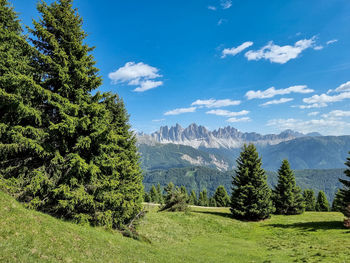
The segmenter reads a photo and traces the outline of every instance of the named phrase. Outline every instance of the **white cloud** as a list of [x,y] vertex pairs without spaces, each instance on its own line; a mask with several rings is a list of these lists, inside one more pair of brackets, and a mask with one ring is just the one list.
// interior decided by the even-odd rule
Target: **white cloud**
[[221,0],[221,3],[220,4],[223,9],[229,9],[232,5],[232,0]]
[[316,116],[320,113],[317,111],[313,112],[311,112],[306,115],[310,116]]
[[317,45],[319,46],[316,46],[312,49],[317,50],[322,50],[324,47],[321,45]]
[[177,115],[185,113],[188,113],[195,112],[196,108],[197,107],[190,107],[186,108],[179,108],[165,112],[164,115]]
[[270,61],[270,62],[283,64],[289,61],[289,60],[297,58],[299,54],[306,49],[312,47],[315,43],[315,37],[309,39],[305,39],[297,41],[293,46],[289,45],[281,46],[275,45],[271,40],[267,45],[256,51],[251,50],[245,53],[246,58],[249,60],[256,60],[265,59]]
[[127,62],[125,65],[114,72],[109,73],[108,77],[113,81],[111,82],[115,84],[122,83],[126,83],[132,86],[140,86],[136,88],[135,87],[134,91],[139,92],[143,92],[163,85],[163,81],[156,81],[155,79],[163,76],[158,73],[159,69],[156,68],[143,63],[143,62],[136,63],[134,62]]
[[334,90],[336,91],[334,92],[350,92],[350,81],[347,82],[342,84]]
[[217,108],[222,107],[239,105],[242,102],[238,100],[223,99],[221,100],[210,99],[206,100],[199,100],[201,99],[197,100],[190,105],[194,106],[198,106],[210,108]]
[[319,132],[323,134],[330,134],[337,135],[344,134],[344,130],[350,128],[350,123],[333,119],[316,119],[305,121],[304,120],[289,118],[291,119],[277,119],[269,120],[267,124],[268,126],[272,126],[278,128],[279,130],[283,130],[290,129],[305,133],[315,132],[315,131]]
[[338,41],[337,39],[332,39],[334,40],[330,40],[325,43],[328,45],[332,44]]
[[327,118],[335,118],[350,117],[350,111],[336,110],[334,110],[332,111],[327,114],[323,114],[322,117]]
[[161,122],[166,120],[163,118],[161,119],[155,119],[151,121],[153,122]]
[[232,117],[241,116],[249,114],[249,111],[245,110],[244,110],[237,112],[233,112],[225,110],[217,109],[219,110],[211,110],[206,112],[206,114],[213,114],[219,116]]
[[295,85],[297,86],[293,86],[283,89],[276,89],[273,87],[267,89],[263,91],[260,90],[256,91],[251,90],[246,93],[245,96],[246,96],[248,100],[255,99],[260,99],[271,98],[277,95],[284,95],[292,93],[301,93],[303,94],[310,93],[314,92],[314,90],[310,89],[305,85]]
[[141,81],[140,83],[140,87],[134,89],[133,91],[138,92],[143,92],[160,86],[164,84],[163,83],[162,81],[156,81],[148,80],[144,80],[146,81]]
[[312,103],[314,104],[306,105],[299,105],[299,108],[301,109],[305,109],[320,108],[329,106],[325,103]]
[[233,118],[230,118],[226,121],[231,123],[242,122],[249,122],[252,120],[248,117],[244,117],[240,118],[231,117]]
[[249,41],[247,41],[238,46],[239,47],[226,48],[222,51],[222,55],[221,58],[225,58],[227,55],[231,55],[234,56],[239,53],[243,51],[244,49],[248,48],[253,45],[253,42]]
[[210,6],[210,4],[207,8],[210,10],[215,11],[218,9],[214,6]]
[[270,105],[281,104],[294,100],[293,98],[282,98],[278,100],[272,100],[262,104],[259,106],[266,106]]
[[323,105],[323,107],[327,106],[328,103],[337,102],[338,102],[342,101],[346,99],[350,99],[350,92],[345,92],[335,95],[326,95],[328,94],[315,95],[311,97],[303,99],[303,102],[309,104],[314,104]]

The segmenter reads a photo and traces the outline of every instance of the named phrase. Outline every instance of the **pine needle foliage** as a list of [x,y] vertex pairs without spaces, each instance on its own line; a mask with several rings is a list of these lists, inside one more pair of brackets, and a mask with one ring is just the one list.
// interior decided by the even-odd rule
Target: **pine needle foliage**
[[314,191],[311,189],[306,189],[303,191],[303,195],[305,206],[305,210],[308,211],[315,211],[316,200]]
[[[346,210],[350,204],[350,158],[349,156],[344,164],[348,167],[347,168],[344,172],[347,178],[349,178],[348,180],[343,179],[339,179],[339,181],[343,184],[343,188],[341,189],[339,194],[342,208],[341,210],[345,215]],[[350,155],[350,152],[349,153]]]
[[277,214],[290,215],[294,215],[303,213],[305,208],[303,197],[301,193],[301,189],[296,185],[295,178],[293,172],[290,167],[288,160],[283,160],[280,168],[278,171],[278,182],[273,192],[273,202],[276,210],[275,213]]
[[318,194],[316,203],[315,208],[316,211],[321,212],[328,212],[329,210],[329,204],[326,196],[324,192],[322,191],[321,190]]
[[[109,93],[91,95],[101,84],[101,79],[95,66],[96,62],[91,54],[92,48],[83,43],[87,35],[82,29],[82,19],[72,5],[72,0],[61,0],[48,5],[42,1],[36,6],[42,18],[33,22],[34,27],[31,31],[34,50],[28,58],[29,72],[24,71],[21,75],[26,75],[29,83],[19,94],[26,94],[27,101],[22,103],[27,108],[26,112],[12,109],[17,105],[21,105],[21,100],[6,106],[7,116],[14,111],[20,114],[15,123],[13,117],[1,120],[1,146],[2,161],[1,172],[5,178],[16,178],[20,187],[19,198],[31,207],[56,216],[81,223],[88,223],[114,228],[120,228],[131,221],[141,210],[143,188],[135,135],[131,132],[127,114],[123,101],[116,95]],[[11,85],[5,85],[13,97],[19,96]],[[20,163],[11,162],[15,157],[20,159]],[[19,91],[21,86],[15,85]],[[6,161],[9,165],[5,169]],[[10,64],[9,71],[13,70]]]
[[230,202],[230,199],[224,186],[220,185],[216,190],[213,196],[213,198],[215,201],[215,206],[220,207],[225,207],[229,206]]
[[248,145],[244,145],[240,154],[237,160],[236,176],[233,179],[233,183],[231,201],[231,212],[234,218],[242,220],[257,221],[269,218],[274,209],[272,204],[271,195],[271,190],[267,184],[267,177],[264,170],[261,167],[262,163],[257,151],[253,143]]

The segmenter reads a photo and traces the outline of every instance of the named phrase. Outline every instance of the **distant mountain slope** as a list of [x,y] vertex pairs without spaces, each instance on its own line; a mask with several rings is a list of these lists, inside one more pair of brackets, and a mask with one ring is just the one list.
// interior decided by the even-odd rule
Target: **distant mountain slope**
[[[197,194],[204,189],[207,189],[209,195],[213,195],[216,189],[220,185],[224,185],[227,191],[231,194],[232,178],[235,174],[234,171],[221,172],[215,169],[204,167],[186,167],[182,168],[173,168],[165,170],[160,170],[162,169],[146,171],[144,178],[145,191],[149,191],[150,187],[159,183],[164,188],[169,182],[173,182],[174,184],[179,186],[184,185],[188,191],[195,190]],[[321,190],[325,192],[329,201],[331,202],[337,189],[341,187],[341,184],[338,180],[338,178],[344,178],[344,169],[328,169],[326,170],[298,170],[294,171],[297,184],[303,189],[309,188],[313,189],[316,193]],[[269,185],[274,186],[277,181],[277,173],[275,172],[267,171]]]
[[166,169],[176,167],[199,166],[204,166],[208,167],[215,168],[221,171],[224,171],[232,169],[234,165],[234,161],[232,158],[224,157],[217,153],[210,153],[196,149],[192,147],[188,146],[172,144],[157,144],[153,145],[139,144],[138,147],[141,157],[141,164],[142,168],[146,170],[155,169]]
[[288,159],[293,169],[323,169],[342,168],[350,150],[350,136],[319,136],[317,137],[303,137],[262,148],[259,149],[262,156],[263,163],[263,167],[268,170],[275,170],[280,166],[282,159]]

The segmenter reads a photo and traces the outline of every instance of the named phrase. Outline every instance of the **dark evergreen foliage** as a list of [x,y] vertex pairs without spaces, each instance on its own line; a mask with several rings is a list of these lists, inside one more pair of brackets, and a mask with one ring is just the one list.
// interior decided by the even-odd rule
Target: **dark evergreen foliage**
[[[346,163],[345,161],[345,166],[346,164],[347,168],[344,172],[344,173],[347,178],[349,178],[348,180],[339,178],[341,179],[338,180],[343,184],[343,188],[340,191],[339,195],[341,200],[342,212],[345,213],[345,211],[348,207],[350,205],[350,157],[348,157]],[[349,153],[350,155],[350,152]]]
[[[84,44],[86,34],[82,29],[82,20],[72,6],[72,0],[61,0],[48,5],[42,1],[37,7],[41,15],[40,21],[34,21],[32,48],[23,40],[16,17],[6,3],[1,0],[1,22],[8,25],[1,26],[1,45],[14,45],[2,48],[7,52],[1,52],[1,66],[4,70],[1,75],[0,106],[1,111],[0,136],[0,151],[1,157],[0,172],[6,180],[15,180],[20,189],[17,196],[31,207],[57,216],[79,222],[118,228],[130,222],[141,210],[142,192],[142,176],[139,166],[139,157],[137,153],[135,135],[131,132],[127,114],[122,100],[116,95],[110,94],[90,93],[100,86],[101,82],[93,57],[90,53],[93,49]],[[12,41],[2,41],[10,36]]]
[[189,198],[188,204],[189,203],[191,205],[197,205],[197,199],[196,194],[194,190],[192,190],[190,195]]
[[180,211],[187,211],[188,209],[187,197],[179,187],[175,187],[173,183],[171,181],[165,189],[166,195],[166,196],[164,205],[161,207],[160,211],[169,211],[173,212]]
[[213,198],[215,201],[215,206],[220,207],[225,207],[229,206],[230,202],[230,199],[224,186],[220,185],[216,190],[213,196]]
[[343,197],[339,188],[338,191],[336,193],[332,203],[332,211],[341,212],[343,212]]
[[303,198],[301,193],[301,189],[296,185],[295,178],[293,172],[290,167],[288,160],[283,160],[280,168],[278,171],[278,182],[273,192],[273,200],[276,211],[275,210],[276,214],[292,215],[299,214],[303,213],[305,207]]
[[209,201],[207,193],[207,191],[205,188],[204,190],[200,192],[198,200],[198,205],[201,206],[209,206]]
[[231,201],[231,212],[234,218],[245,220],[260,220],[269,218],[274,209],[273,208],[271,197],[271,191],[266,182],[267,178],[264,171],[261,167],[262,163],[254,145],[244,145],[237,162],[236,176],[233,179],[233,183]]
[[305,206],[305,210],[308,211],[315,211],[316,200],[314,191],[311,189],[306,189],[303,191],[303,195]]
[[322,191],[321,190],[318,194],[316,203],[315,208],[315,210],[321,212],[325,212],[329,211],[329,204],[326,196],[324,192]]

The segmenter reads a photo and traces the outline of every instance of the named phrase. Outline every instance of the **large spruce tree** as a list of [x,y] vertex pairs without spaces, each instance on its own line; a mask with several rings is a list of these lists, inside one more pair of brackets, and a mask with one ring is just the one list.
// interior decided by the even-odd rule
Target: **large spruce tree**
[[[344,214],[345,212],[345,210],[349,208],[348,207],[350,204],[350,157],[348,157],[345,163],[345,164],[347,167],[347,168],[344,172],[347,178],[348,176],[349,180],[341,179],[338,180],[343,184],[343,188],[341,189],[340,190],[339,196],[341,204],[342,209],[341,209]],[[349,153],[350,155],[350,152]]]
[[245,220],[250,220],[254,221],[269,218],[274,209],[273,208],[271,197],[271,191],[267,184],[265,172],[261,167],[262,163],[254,145],[250,144],[251,145],[244,145],[237,162],[236,176],[233,179],[233,183],[231,201],[231,211],[234,218]]
[[23,36],[21,26],[16,14],[13,9],[6,0],[0,0],[0,180],[0,184],[13,191],[19,193],[23,193],[27,191],[23,186],[25,180],[35,176],[49,154],[47,150],[43,145],[48,136],[47,131],[44,130],[45,118],[42,111],[42,102],[50,99],[50,92],[46,92],[38,83],[38,77],[32,63],[35,50],[28,44],[27,39]]
[[[135,135],[131,132],[127,114],[123,102],[116,94],[90,94],[99,87],[101,82],[93,57],[90,53],[93,49],[83,43],[87,35],[82,29],[82,20],[72,6],[72,0],[61,0],[48,5],[42,2],[37,5],[42,18],[38,21],[34,21],[34,28],[31,32],[33,36],[32,42],[36,50],[27,64],[35,68],[32,82],[35,88],[40,89],[39,96],[31,96],[30,89],[25,91],[32,101],[26,102],[26,106],[36,105],[39,110],[21,111],[15,110],[27,118],[22,127],[15,123],[12,128],[24,134],[32,140],[25,140],[18,134],[10,136],[19,147],[15,156],[26,156],[29,160],[23,160],[22,190],[20,198],[27,202],[30,206],[63,218],[111,227],[120,227],[130,221],[141,210],[142,192],[142,178],[136,146]],[[40,128],[37,129],[24,126],[33,123]],[[7,154],[3,160],[10,162],[10,158]],[[32,161],[32,165],[25,163]],[[11,95],[17,95],[13,91]],[[11,106],[5,108],[11,110]]]
[[304,213],[303,212],[305,208],[303,197],[301,193],[301,189],[296,185],[295,178],[293,172],[290,167],[288,160],[283,160],[280,168],[278,171],[278,182],[273,192],[273,200],[276,211],[277,214],[292,215]]

